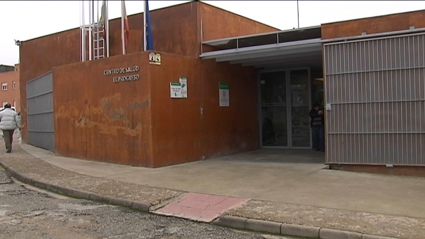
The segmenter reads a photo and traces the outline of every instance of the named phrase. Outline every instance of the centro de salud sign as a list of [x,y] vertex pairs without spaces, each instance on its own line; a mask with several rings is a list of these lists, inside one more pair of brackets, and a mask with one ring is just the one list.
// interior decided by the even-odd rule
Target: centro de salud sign
[[[137,72],[141,69],[140,68],[139,66],[132,66],[130,67],[126,67],[104,70],[104,75],[107,76],[118,74],[125,74]],[[112,77],[112,81],[115,83],[130,81],[134,81],[139,80],[140,77],[139,74],[130,74],[132,75],[116,76]]]

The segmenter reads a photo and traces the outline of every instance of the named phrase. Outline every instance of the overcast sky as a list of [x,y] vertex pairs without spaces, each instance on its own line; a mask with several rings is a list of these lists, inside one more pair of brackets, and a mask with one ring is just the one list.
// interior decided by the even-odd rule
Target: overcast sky
[[[12,65],[19,62],[19,48],[14,44],[14,40],[27,40],[41,36],[77,27],[81,25],[81,1],[0,1],[0,22],[1,26],[0,37],[0,64]],[[317,26],[324,23],[397,13],[425,9],[425,1],[299,1],[299,27]],[[297,15],[297,1],[203,1],[210,4],[283,30],[291,29],[298,26]],[[128,15],[136,13],[143,12],[143,1],[126,0],[126,10]],[[150,10],[183,3],[189,1],[173,1],[149,0]],[[121,17],[120,1],[109,1],[109,12],[110,18]]]

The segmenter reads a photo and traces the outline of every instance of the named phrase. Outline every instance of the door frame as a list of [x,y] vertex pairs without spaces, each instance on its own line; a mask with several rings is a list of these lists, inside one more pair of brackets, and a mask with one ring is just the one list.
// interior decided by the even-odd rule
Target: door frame
[[[260,148],[281,149],[312,149],[312,138],[311,127],[309,127],[309,132],[310,143],[309,141],[310,146],[306,147],[293,147],[292,144],[292,102],[291,104],[290,73],[292,71],[303,70],[307,70],[308,74],[308,85],[307,83],[308,92],[309,110],[312,106],[312,94],[311,90],[312,88],[311,83],[312,85],[311,72],[310,67],[306,66],[306,67],[283,68],[277,69],[273,69],[261,70],[257,71],[257,78],[258,98],[257,111],[258,111],[257,115],[259,127],[259,136]],[[288,124],[287,125],[287,134],[288,146],[263,146],[262,137],[262,114],[261,91],[261,73],[269,73],[271,72],[285,72],[286,95],[287,119]]]

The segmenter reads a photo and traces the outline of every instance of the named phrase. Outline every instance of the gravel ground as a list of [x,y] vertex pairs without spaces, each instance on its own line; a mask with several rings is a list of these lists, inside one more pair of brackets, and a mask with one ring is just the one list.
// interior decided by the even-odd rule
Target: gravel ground
[[117,239],[191,239],[223,238],[230,239],[282,239],[290,237],[282,237],[238,231],[230,229],[202,223],[198,223],[186,220],[143,213],[129,209],[85,200],[73,199],[39,190],[29,186],[15,183],[9,179],[4,171],[0,168],[0,239],[25,239],[30,238],[35,239],[39,238],[48,239],[88,239],[94,238]]

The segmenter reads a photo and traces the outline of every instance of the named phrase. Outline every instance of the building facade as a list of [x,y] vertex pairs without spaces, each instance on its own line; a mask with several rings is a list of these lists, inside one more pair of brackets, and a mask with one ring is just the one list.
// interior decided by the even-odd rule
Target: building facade
[[0,101],[2,108],[6,103],[10,103],[17,111],[20,111],[20,85],[19,81],[20,73],[19,68],[20,70],[19,64],[15,64],[15,66],[10,66],[0,65],[0,82],[1,86],[0,97]]
[[0,65],[0,73],[8,72],[13,71],[14,71],[14,66],[2,65]]
[[[255,69],[199,59],[202,39],[210,39],[268,32],[278,30],[271,27],[200,2],[191,2],[171,7],[152,11],[151,16],[155,50],[161,57],[161,65],[149,63],[149,52],[142,52],[142,14],[128,16],[130,28],[130,36],[126,55],[121,54],[120,19],[110,20],[110,57],[91,61],[80,62],[80,30],[75,29],[23,42],[20,46],[21,72],[21,87],[28,90],[21,91],[21,97],[28,100],[22,103],[23,117],[27,121],[23,128],[23,140],[36,145],[44,141],[54,142],[49,148],[61,155],[139,166],[156,167],[198,160],[216,156],[257,149],[259,138],[256,97],[246,98],[246,94],[256,96],[257,82]],[[47,99],[44,105],[53,105],[52,109],[42,108],[33,97],[50,93],[34,91],[27,87],[40,77],[44,80],[51,72],[52,102]],[[170,82],[178,82],[182,77],[187,78],[187,99],[170,98]],[[114,78],[127,75],[104,73],[127,67],[137,67],[138,81],[114,82]],[[224,107],[219,105],[219,83],[227,83],[230,88],[230,106]],[[44,61],[37,61],[45,52],[56,52]],[[53,119],[43,118],[42,112],[54,111]],[[47,125],[35,126],[36,122],[51,122],[52,128]],[[219,24],[228,26],[225,28],[216,28]]]
[[[308,113],[314,102],[322,103],[326,110],[326,153],[324,163],[336,168],[377,171],[400,170],[424,173],[425,160],[420,146],[425,134],[422,129],[425,92],[424,88],[423,43],[425,11],[420,11],[327,24],[307,28],[282,31],[198,1],[151,11],[154,51],[142,51],[143,42],[142,13],[129,16],[130,36],[126,54],[122,55],[120,19],[110,20],[110,57],[81,62],[80,42],[82,37],[80,29],[74,29],[22,42],[20,48],[21,70],[21,93],[24,124],[23,140],[29,143],[53,150],[61,155],[145,167],[159,167],[262,148],[312,149],[312,140]],[[56,52],[42,61],[37,60],[46,52]]]

